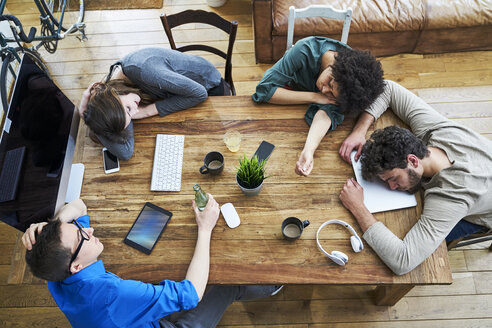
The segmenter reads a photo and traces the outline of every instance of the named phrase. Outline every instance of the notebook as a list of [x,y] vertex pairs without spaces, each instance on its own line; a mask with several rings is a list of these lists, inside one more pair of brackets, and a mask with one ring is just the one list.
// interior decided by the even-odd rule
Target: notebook
[[361,172],[361,165],[360,161],[355,162],[354,158],[356,153],[354,150],[351,155],[352,164],[357,182],[363,187],[364,199],[364,203],[370,212],[374,213],[398,209],[412,207],[417,205],[416,196],[405,191],[391,190],[386,182],[379,180],[370,182],[363,179]]

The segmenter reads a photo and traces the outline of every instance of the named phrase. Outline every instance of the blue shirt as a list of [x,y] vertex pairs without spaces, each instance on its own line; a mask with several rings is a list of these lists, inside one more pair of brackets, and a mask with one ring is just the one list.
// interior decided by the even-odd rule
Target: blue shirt
[[[324,37],[307,37],[296,42],[290,50],[286,52],[282,58],[269,69],[265,73],[262,79],[256,87],[256,92],[252,95],[252,99],[256,102],[268,102],[275,92],[280,87],[286,87],[298,91],[320,92],[315,83],[320,73],[322,56],[327,51],[337,51],[341,48],[350,48],[344,43]],[[305,114],[305,120],[310,126],[317,111],[321,110],[325,111],[330,118],[332,123],[330,129],[331,130],[335,129],[343,120],[344,116],[340,111],[339,106],[331,104],[322,105],[320,104],[311,104],[308,108]]]
[[[103,262],[100,260],[60,282],[47,281],[48,288],[58,306],[68,319],[73,327],[89,327],[93,328],[100,327],[108,328],[115,327],[159,327],[158,319],[177,311],[192,309],[198,304],[198,295],[192,283],[188,280],[177,282],[163,280],[157,285],[130,280],[124,280],[112,273],[105,270]],[[76,219],[83,227],[89,227],[89,217],[86,215]]]

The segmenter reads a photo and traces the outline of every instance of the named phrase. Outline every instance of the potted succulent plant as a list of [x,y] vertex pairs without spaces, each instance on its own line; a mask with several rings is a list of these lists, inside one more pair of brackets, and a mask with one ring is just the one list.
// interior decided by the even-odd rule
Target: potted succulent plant
[[259,161],[256,155],[252,158],[248,159],[245,153],[243,158],[239,160],[239,167],[236,168],[236,181],[239,186],[243,192],[247,196],[252,196],[257,195],[260,191],[262,187],[264,179],[266,179],[265,172],[265,166],[266,162],[265,160]]

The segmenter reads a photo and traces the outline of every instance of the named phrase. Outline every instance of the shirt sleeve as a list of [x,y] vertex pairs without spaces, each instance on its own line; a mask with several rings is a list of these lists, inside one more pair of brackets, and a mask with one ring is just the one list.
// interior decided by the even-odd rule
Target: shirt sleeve
[[167,280],[161,281],[159,285],[155,285],[138,281],[128,280],[119,280],[119,283],[110,291],[113,295],[109,295],[108,300],[112,319],[118,326],[125,327],[139,327],[159,319],[165,316],[178,311],[193,309],[198,303],[198,295],[192,283],[188,280],[177,282]]
[[152,67],[150,68],[142,69],[141,78],[144,83],[154,88],[157,88],[171,94],[170,96],[155,103],[160,116],[162,116],[185,109],[192,107],[204,101],[208,96],[206,88],[199,83],[181,74],[170,70],[151,59],[146,65]]
[[432,254],[449,233],[460,220],[467,215],[468,208],[466,204],[458,200],[452,200],[436,194],[432,195],[426,197],[423,213],[418,221],[410,230],[402,240],[392,233],[381,221],[374,224],[364,233],[363,237],[383,261],[395,274],[400,275],[410,272]]
[[433,129],[440,124],[448,122],[446,118],[440,114],[423,100],[397,83],[386,79],[384,91],[371,105],[366,111],[377,119],[389,108],[405,123],[409,126],[414,134],[418,137],[422,139],[427,132]]
[[253,101],[258,102],[268,102],[275,92],[278,87],[285,87],[294,77],[295,72],[305,67],[305,55],[300,50],[304,43],[298,42],[294,47],[287,51],[281,59],[265,72],[262,79],[258,84],[256,88],[256,91],[252,96]]
[[76,220],[81,226],[85,228],[89,228],[90,226],[89,220],[89,216],[88,215],[84,215],[76,219]]
[[310,127],[314,118],[314,117],[318,110],[323,110],[329,117],[331,121],[331,125],[329,130],[334,130],[338,125],[342,123],[344,119],[344,115],[339,112],[339,107],[335,105],[331,104],[323,105],[315,104],[311,104],[308,108],[305,114],[305,120]]
[[111,141],[108,139],[99,135],[96,136],[102,144],[113,154],[122,160],[128,160],[132,157],[134,150],[134,141],[133,122],[130,122],[129,126],[127,127],[129,138],[122,144]]

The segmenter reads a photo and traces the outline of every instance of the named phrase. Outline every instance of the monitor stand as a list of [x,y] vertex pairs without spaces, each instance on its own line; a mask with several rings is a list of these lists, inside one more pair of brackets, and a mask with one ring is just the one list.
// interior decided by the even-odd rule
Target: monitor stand
[[84,172],[84,165],[81,163],[72,164],[66,195],[65,203],[68,203],[79,198],[80,198],[82,184]]

